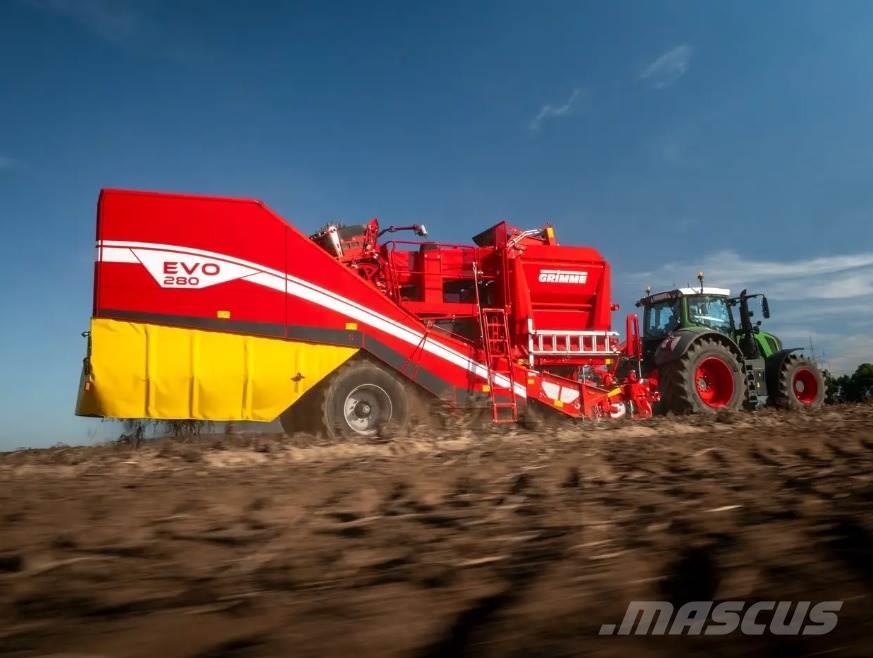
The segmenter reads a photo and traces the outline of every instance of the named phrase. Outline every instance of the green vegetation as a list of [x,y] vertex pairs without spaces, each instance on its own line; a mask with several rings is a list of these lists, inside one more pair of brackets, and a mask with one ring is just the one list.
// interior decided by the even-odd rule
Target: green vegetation
[[861,402],[873,399],[873,364],[865,363],[858,366],[853,374],[834,377],[825,371],[825,377],[827,389],[826,398],[827,403],[844,402]]

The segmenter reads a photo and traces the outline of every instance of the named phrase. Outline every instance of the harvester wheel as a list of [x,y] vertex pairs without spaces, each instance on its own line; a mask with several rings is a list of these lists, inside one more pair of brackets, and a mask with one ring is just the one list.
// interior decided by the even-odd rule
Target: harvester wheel
[[746,392],[746,383],[738,357],[727,347],[718,341],[707,338],[700,338],[680,358],[664,367],[661,374],[661,392],[665,410],[677,413],[715,413],[722,409],[736,410],[742,407]]
[[782,408],[795,410],[808,409],[816,409],[822,406],[825,395],[825,384],[823,376],[815,362],[808,358],[794,354],[790,354],[785,358],[777,375],[775,389],[772,394],[772,400],[775,405]]
[[400,432],[406,428],[409,418],[409,403],[408,394],[404,384],[389,372],[370,362],[357,360],[347,363],[338,370],[324,389],[320,413],[323,426],[328,436],[333,439],[367,439]]

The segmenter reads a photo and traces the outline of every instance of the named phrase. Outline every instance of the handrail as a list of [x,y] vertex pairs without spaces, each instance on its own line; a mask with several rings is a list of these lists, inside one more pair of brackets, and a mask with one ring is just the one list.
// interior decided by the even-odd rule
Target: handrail
[[590,330],[534,330],[533,321],[529,317],[528,322],[528,356],[531,367],[535,365],[535,356],[615,356],[621,351],[612,339],[619,336],[618,332],[608,330],[604,331]]
[[579,330],[536,330],[531,332],[534,335],[546,335],[569,336],[602,336],[606,335],[613,336],[619,336],[620,334],[614,331]]

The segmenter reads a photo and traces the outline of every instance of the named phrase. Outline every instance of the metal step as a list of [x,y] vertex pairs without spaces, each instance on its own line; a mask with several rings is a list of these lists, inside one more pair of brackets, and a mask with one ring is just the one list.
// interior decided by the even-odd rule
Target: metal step
[[[492,403],[492,421],[498,423],[509,423],[516,422],[518,418],[518,413],[516,401],[508,402],[498,402],[496,401]],[[509,417],[501,417],[500,411],[504,409],[509,410]]]
[[757,391],[757,379],[756,381],[754,366],[745,362],[743,365],[743,369],[747,386],[747,397],[746,404],[747,408],[753,410],[759,407],[760,401]]
[[[511,346],[509,340],[509,331],[505,309],[494,309],[480,308],[480,321],[487,372],[487,378],[491,400],[492,420],[497,423],[517,422],[518,416],[518,407],[515,399],[514,382],[511,359]],[[507,392],[510,400],[506,401],[498,400],[496,395],[498,390]],[[496,376],[502,377],[508,382],[507,386],[496,384]],[[504,360],[507,367],[502,367]]]

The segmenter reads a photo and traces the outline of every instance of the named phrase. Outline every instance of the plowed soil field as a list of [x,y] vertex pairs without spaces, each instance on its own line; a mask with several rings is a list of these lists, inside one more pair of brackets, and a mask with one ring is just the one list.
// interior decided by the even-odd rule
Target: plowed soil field
[[[663,418],[641,423],[563,425],[534,432],[502,428],[492,431],[418,429],[410,435],[368,443],[329,445],[309,436],[237,435],[76,448],[19,451],[0,455],[0,654],[12,656],[241,657],[628,656],[873,655],[873,406],[828,407],[812,414],[744,413],[713,418]],[[676,602],[704,600],[844,601],[836,630],[826,636],[723,636],[599,637],[600,624],[620,623],[630,600],[656,600]]]

